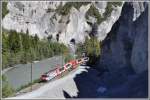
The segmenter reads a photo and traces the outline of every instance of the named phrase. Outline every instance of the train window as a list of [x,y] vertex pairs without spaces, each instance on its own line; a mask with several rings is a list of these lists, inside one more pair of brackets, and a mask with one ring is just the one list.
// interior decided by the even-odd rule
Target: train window
[[78,59],[78,62],[83,61],[80,59]]
[[60,71],[64,70],[64,67],[63,67],[58,70]]
[[67,68],[70,67],[71,64],[67,64],[66,66]]
[[84,60],[88,60],[88,57],[87,57],[85,58],[84,59]]
[[42,75],[42,77],[47,77],[47,75]]

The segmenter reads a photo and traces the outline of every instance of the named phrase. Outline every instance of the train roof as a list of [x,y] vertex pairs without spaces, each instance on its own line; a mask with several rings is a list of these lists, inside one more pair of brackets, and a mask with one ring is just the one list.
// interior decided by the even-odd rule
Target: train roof
[[55,68],[51,70],[50,70],[47,72],[43,74],[47,74],[54,71],[58,68],[60,68],[62,67],[59,67]]

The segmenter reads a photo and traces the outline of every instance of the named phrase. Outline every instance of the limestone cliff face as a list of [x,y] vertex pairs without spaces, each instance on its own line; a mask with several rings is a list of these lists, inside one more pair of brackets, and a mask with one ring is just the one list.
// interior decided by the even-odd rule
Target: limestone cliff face
[[[126,67],[130,67],[132,69],[137,73],[140,73],[146,70],[147,70],[148,66],[148,7],[146,3],[142,3],[137,4],[133,3],[125,3],[122,9],[122,12],[120,17],[118,21],[114,24],[112,29],[108,35],[103,42],[102,49],[102,54],[99,63],[99,67],[104,66],[108,68],[110,70],[114,70],[118,68]],[[140,10],[139,6],[141,6],[142,9]],[[137,12],[137,9],[139,13],[135,13]],[[136,18],[134,17],[137,16]]]
[[[9,13],[4,17],[3,22],[3,26],[5,29],[12,30],[16,30],[17,32],[24,31],[22,32],[26,33],[27,29],[31,35],[37,34],[41,38],[47,37],[48,35],[52,35],[54,41],[55,39],[56,41],[56,35],[59,34],[59,42],[64,42],[62,43],[67,44],[69,43],[71,39],[75,39],[77,43],[82,42],[84,42],[85,36],[89,36],[88,35],[92,28],[87,22],[93,23],[97,22],[96,18],[92,17],[94,16],[89,16],[89,19],[86,18],[86,14],[87,12],[91,7],[93,5],[100,15],[102,17],[106,17],[103,15],[106,11],[108,9],[106,9],[108,5],[107,2],[91,2],[85,5],[81,5],[80,7],[76,8],[73,6],[69,9],[69,13],[66,15],[62,15],[57,12],[57,10],[61,10],[60,6],[66,6],[65,4],[68,2],[44,2],[40,1],[32,2],[23,2],[19,1],[21,2],[8,2],[7,9],[8,7]],[[112,11],[107,13],[111,15],[106,18],[104,18],[100,24],[98,24],[98,32],[97,36],[100,41],[104,40],[113,25],[118,19],[121,13],[122,5],[118,6],[110,5],[109,3],[109,5],[112,9]]]

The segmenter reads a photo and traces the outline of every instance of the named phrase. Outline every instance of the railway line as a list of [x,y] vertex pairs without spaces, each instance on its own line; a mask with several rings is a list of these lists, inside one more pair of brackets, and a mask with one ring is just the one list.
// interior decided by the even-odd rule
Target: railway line
[[90,59],[87,57],[83,57],[85,58],[75,59],[77,60],[72,60],[67,63],[63,66],[62,67],[58,66],[58,67],[45,73],[41,75],[40,80],[41,81],[32,85],[32,89],[31,91],[31,87],[27,87],[27,88],[20,90],[22,91],[17,92],[15,96],[22,95],[26,93],[30,92],[37,89],[46,84],[52,82],[68,75],[69,74],[70,74],[76,71],[77,67],[81,65],[83,65]]
[[75,59],[77,60],[72,60],[66,63],[65,65],[61,67],[59,66],[56,68],[47,72],[40,76],[42,77],[40,78],[42,82],[43,81],[49,81],[55,78],[56,77],[57,77],[61,76],[64,72],[72,70],[79,66],[79,65],[84,64],[90,59],[87,57],[82,57],[84,58]]
[[65,99],[64,92],[65,91],[71,96],[77,96],[79,91],[78,90],[76,83],[74,79],[77,76],[85,72],[87,72],[90,67],[83,65],[85,66],[80,66],[73,70],[69,72],[69,74],[67,73],[62,77],[59,79],[53,80],[55,81],[50,81],[42,83],[41,82],[41,86],[37,87],[32,91],[31,93],[30,88],[29,89],[28,87],[29,91],[25,93],[21,93],[15,96],[7,98],[8,99],[34,99],[38,98],[36,99],[42,98],[40,99],[46,98],[44,99],[52,98],[56,98]]

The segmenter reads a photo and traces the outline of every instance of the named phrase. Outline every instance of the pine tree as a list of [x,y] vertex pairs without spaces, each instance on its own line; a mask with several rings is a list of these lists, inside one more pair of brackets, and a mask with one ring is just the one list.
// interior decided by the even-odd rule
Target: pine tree
[[98,58],[100,55],[101,50],[100,49],[100,43],[97,39],[96,37],[91,37],[90,40],[87,36],[85,39],[84,47],[85,45],[85,50],[87,54],[88,57],[90,58],[89,63],[89,64],[93,64]]
[[11,52],[17,53],[21,48],[20,42],[20,38],[18,33],[14,31],[11,31],[8,36],[8,43],[10,51]]
[[26,33],[21,32],[19,33],[18,33],[14,31],[9,31],[5,33],[3,33],[3,50],[2,54],[3,58],[3,68],[17,64],[21,63],[25,63],[30,62],[34,60],[40,60],[42,59],[51,57],[55,55],[59,55],[67,51],[68,48],[64,45],[56,42],[49,41],[46,39],[44,39],[40,40],[38,36],[39,35],[31,36],[30,36],[28,31],[28,29]]

